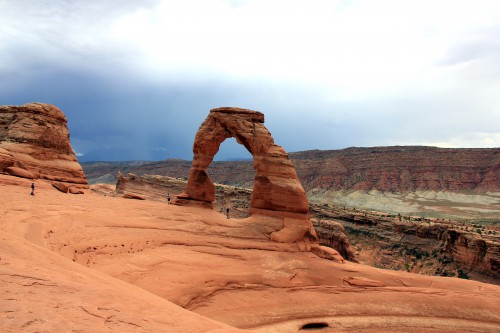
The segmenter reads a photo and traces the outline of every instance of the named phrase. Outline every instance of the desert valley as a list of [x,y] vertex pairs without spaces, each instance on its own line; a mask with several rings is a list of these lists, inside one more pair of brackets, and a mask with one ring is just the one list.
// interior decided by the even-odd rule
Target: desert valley
[[[193,161],[168,160],[156,162],[112,163],[79,163],[70,144],[66,118],[61,110],[49,104],[33,103],[0,108],[0,332],[270,332],[500,332],[500,148],[451,150],[429,147],[403,147],[350,148],[339,151],[312,151],[287,154],[265,127],[263,113],[239,108],[212,109],[194,139]],[[254,161],[212,162],[222,142],[232,137],[252,153]],[[166,200],[167,192],[173,197],[170,205]]]

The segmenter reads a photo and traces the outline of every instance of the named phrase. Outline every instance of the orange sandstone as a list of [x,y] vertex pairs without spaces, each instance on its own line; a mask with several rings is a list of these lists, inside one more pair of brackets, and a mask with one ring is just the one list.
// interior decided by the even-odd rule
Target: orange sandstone
[[62,183],[67,187],[70,192],[78,193],[83,189],[88,189],[88,185],[82,169],[76,158],[75,154],[69,140],[69,132],[67,126],[67,120],[62,111],[53,105],[40,103],[31,103],[20,106],[0,106],[0,172],[4,172],[14,176],[32,179],[45,179]]
[[81,196],[67,196],[41,180],[36,197],[29,195],[30,181],[0,174],[0,278],[0,331],[7,332],[57,331],[72,329],[86,331],[211,332],[229,332],[244,329],[273,333],[298,332],[307,324],[325,324],[324,332],[360,331],[369,332],[495,332],[500,330],[500,287],[456,278],[426,276],[396,271],[388,271],[353,263],[324,260],[309,252],[301,252],[295,244],[272,242],[265,235],[277,220],[263,217],[240,220],[226,219],[224,215],[199,207],[168,205],[162,202],[130,200],[93,194]]

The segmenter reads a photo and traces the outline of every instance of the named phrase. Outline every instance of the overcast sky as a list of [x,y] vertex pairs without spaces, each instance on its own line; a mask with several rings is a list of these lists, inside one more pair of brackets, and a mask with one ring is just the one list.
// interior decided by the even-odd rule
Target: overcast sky
[[[339,149],[352,146],[429,145],[444,147],[500,147],[500,1],[492,0],[148,0],[0,0],[0,105],[17,105],[35,101],[55,104],[67,115],[73,148],[83,160],[115,160],[192,158],[192,144],[197,129],[213,107],[235,106],[262,111],[266,116],[266,125],[277,143],[290,152],[313,149]],[[217,159],[248,157],[244,147],[233,143],[223,144]]]

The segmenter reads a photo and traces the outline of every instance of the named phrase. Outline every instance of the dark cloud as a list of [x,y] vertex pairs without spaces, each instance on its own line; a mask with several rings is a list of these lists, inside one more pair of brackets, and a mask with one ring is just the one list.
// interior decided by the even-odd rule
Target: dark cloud
[[[9,86],[23,88],[5,89],[1,104],[22,104],[34,101],[50,103],[59,107],[67,116],[73,146],[76,152],[81,153],[80,160],[153,160],[171,158],[192,158],[192,145],[196,131],[211,109],[220,106],[237,106],[261,111],[266,114],[266,124],[278,143],[290,151],[317,147],[318,126],[312,124],[318,123],[317,118],[309,112],[313,101],[308,92],[296,87],[281,88],[279,94],[283,98],[275,100],[276,89],[263,83],[257,84],[221,80],[192,84],[170,82],[159,84],[149,84],[141,82],[130,76],[107,77],[76,71],[67,71],[47,66],[32,76],[26,75],[10,78],[15,82]],[[249,156],[243,147],[234,142],[223,144],[217,159],[245,158]],[[326,140],[324,148],[335,146],[331,140]]]
[[[235,0],[221,1],[213,8],[202,2],[125,1],[97,0],[82,1],[68,0],[19,0],[0,4],[0,104],[20,104],[36,101],[55,104],[67,115],[72,144],[83,160],[153,160],[169,158],[191,158],[193,140],[197,129],[212,107],[235,106],[262,111],[266,116],[266,125],[277,143],[288,151],[402,144],[448,144],[456,146],[496,146],[500,143],[498,103],[500,40],[496,22],[490,28],[449,43],[446,39],[448,30],[432,23],[433,34],[410,41],[398,38],[399,43],[379,44],[377,34],[369,35],[356,12],[365,2],[343,4],[353,10],[325,12],[320,21],[328,28],[317,32],[315,23],[298,27],[294,15],[277,22],[271,14],[262,26],[234,25],[232,30],[224,25],[224,19],[246,22],[266,8],[266,3]],[[223,144],[216,159],[245,158],[249,155],[241,145],[229,140]],[[433,57],[436,48],[427,52],[426,46],[442,43],[446,56],[440,62]],[[195,19],[206,20],[206,14],[199,9],[210,10],[221,19],[198,27]],[[268,38],[277,32],[285,32],[277,41]],[[379,31],[391,35],[390,22]],[[314,8],[306,0],[296,8]],[[193,17],[190,5],[200,5]],[[294,35],[302,30],[307,33],[300,38]],[[410,36],[420,36],[416,29]]]

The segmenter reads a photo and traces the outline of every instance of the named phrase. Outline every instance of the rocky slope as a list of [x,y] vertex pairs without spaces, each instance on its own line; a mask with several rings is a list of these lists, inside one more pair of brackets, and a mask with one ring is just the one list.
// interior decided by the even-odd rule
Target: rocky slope
[[82,169],[70,144],[66,118],[62,111],[53,105],[38,103],[31,103],[20,106],[0,106],[0,171],[15,176],[31,179],[44,179],[52,182],[62,190],[77,193],[82,189],[88,189],[88,185]]
[[[182,192],[186,188],[187,184],[186,180],[166,176],[150,175],[139,176],[132,174],[123,175],[119,172],[117,180],[116,186],[106,187],[102,184],[97,184],[91,185],[91,190],[101,195],[114,196],[120,196],[126,198],[145,200],[151,200],[163,202],[167,202],[166,197],[170,193],[172,202],[176,199],[176,195]],[[214,210],[223,213],[229,208],[231,217],[240,218],[244,218],[249,217],[250,206],[250,202],[252,191],[248,189],[219,184],[215,184],[215,199],[213,203]]]
[[409,271],[432,275],[455,276],[474,279],[500,285],[500,230],[496,227],[442,219],[429,219],[424,217],[393,215],[384,213],[325,205],[312,205],[311,212],[317,216],[322,226],[323,234],[329,230],[323,226],[334,226],[340,223],[345,229],[354,253],[360,262],[384,268]]
[[278,243],[270,240],[269,235],[276,227],[271,219],[228,219],[222,214],[205,208],[170,205],[152,200],[133,200],[95,195],[67,196],[48,185],[41,186],[39,195],[33,197],[26,194],[25,187],[30,181],[16,178],[17,185],[11,184],[11,176],[0,175],[0,207],[0,331],[5,332],[20,332],[74,330],[86,331],[175,332],[233,332],[250,329],[256,333],[309,332],[313,329],[329,332],[355,331],[372,332],[497,332],[500,328],[499,286],[454,278],[429,276],[378,269],[346,261],[325,260],[309,252],[304,252],[293,243]]

